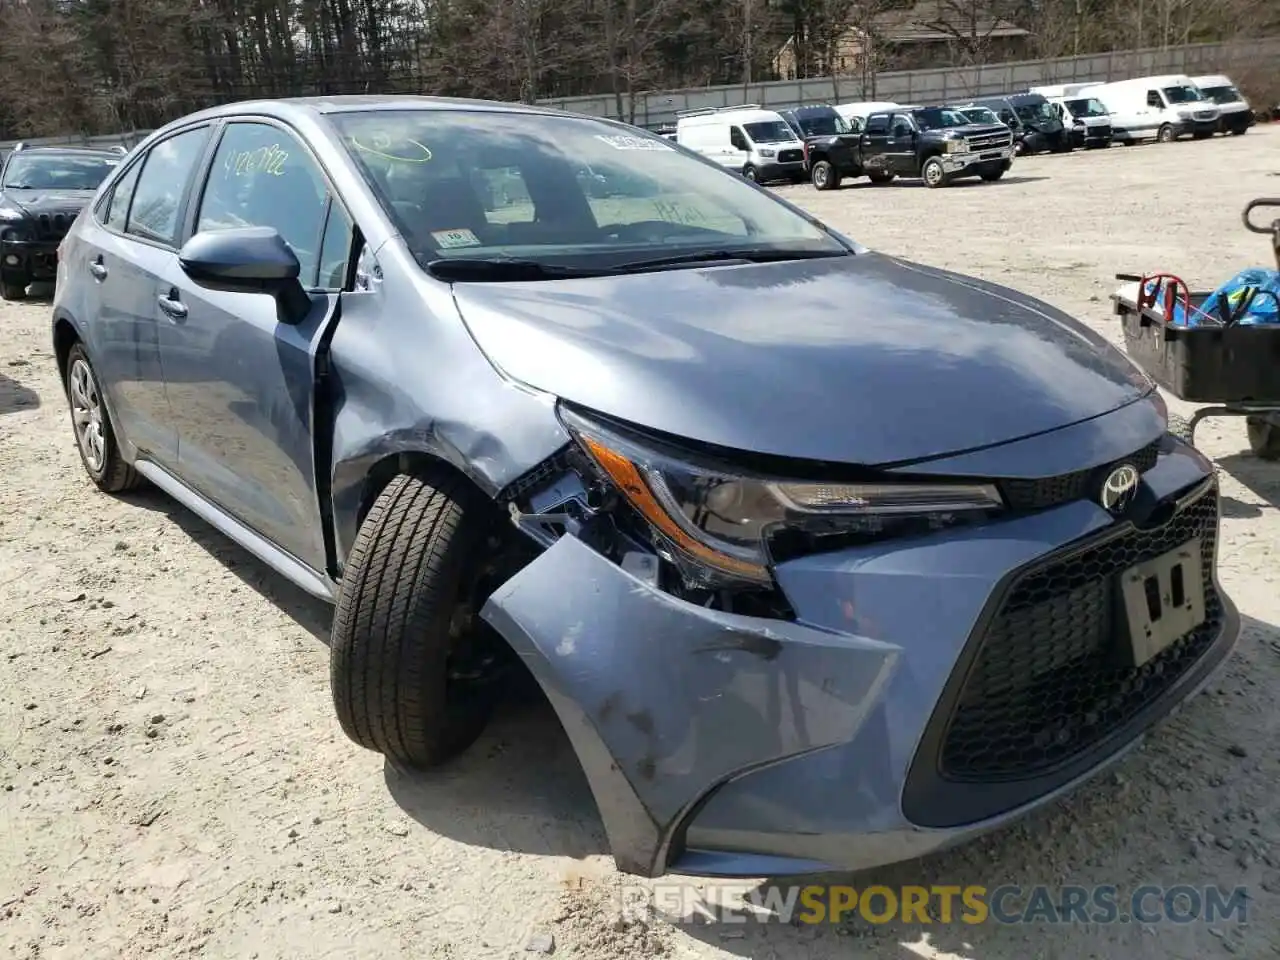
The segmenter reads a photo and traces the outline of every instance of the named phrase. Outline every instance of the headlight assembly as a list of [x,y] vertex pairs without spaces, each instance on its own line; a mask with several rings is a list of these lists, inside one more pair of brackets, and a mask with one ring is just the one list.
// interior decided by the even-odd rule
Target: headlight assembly
[[862,535],[871,538],[925,532],[1004,507],[994,485],[977,483],[826,483],[748,475],[729,469],[699,465],[680,453],[635,440],[561,407],[561,420],[606,478],[646,522],[686,577],[770,583],[770,542],[789,536]]

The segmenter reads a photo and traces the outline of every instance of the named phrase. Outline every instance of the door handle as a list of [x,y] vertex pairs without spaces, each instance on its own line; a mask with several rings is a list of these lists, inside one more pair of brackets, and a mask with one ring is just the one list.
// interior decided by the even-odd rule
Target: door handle
[[187,317],[188,311],[187,306],[177,299],[178,294],[176,290],[172,290],[167,294],[158,298],[159,307],[167,316],[176,321],[182,321]]
[[93,277],[100,281],[105,279],[108,275],[108,271],[100,258],[90,263],[88,268]]

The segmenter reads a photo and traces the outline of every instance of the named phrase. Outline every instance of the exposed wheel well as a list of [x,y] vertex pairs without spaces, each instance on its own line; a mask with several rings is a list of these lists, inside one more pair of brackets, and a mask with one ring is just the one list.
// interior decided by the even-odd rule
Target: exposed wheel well
[[54,342],[55,354],[60,380],[65,383],[68,357],[70,350],[80,339],[73,325],[66,318],[61,318],[56,322],[54,330]]
[[[409,451],[389,455],[378,461],[370,468],[364,480],[357,519],[357,527],[362,524],[374,503],[394,477],[400,474],[419,475],[425,472],[444,471],[460,478],[479,492],[484,494],[469,476],[448,461],[424,451]],[[482,501],[492,503],[492,499],[485,493]]]

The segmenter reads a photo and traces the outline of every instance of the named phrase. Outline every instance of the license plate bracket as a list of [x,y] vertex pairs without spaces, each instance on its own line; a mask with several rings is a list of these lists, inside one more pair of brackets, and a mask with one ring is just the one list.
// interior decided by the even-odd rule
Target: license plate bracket
[[1206,602],[1203,575],[1202,542],[1197,538],[1161,555],[1130,567],[1121,576],[1121,593],[1123,613],[1128,625],[1127,660],[1131,666],[1138,667],[1148,662],[1179,639],[1200,626],[1206,620]]

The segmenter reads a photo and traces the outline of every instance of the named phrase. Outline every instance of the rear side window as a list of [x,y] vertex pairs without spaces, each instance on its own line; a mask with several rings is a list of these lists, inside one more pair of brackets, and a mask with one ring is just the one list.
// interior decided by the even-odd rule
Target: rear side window
[[104,218],[106,225],[112,229],[124,232],[126,226],[129,207],[142,167],[142,163],[135,163],[112,189]]
[[127,220],[127,232],[138,237],[172,246],[176,244],[179,228],[180,206],[192,173],[203,152],[209,129],[203,127],[177,134],[155,145],[149,151],[136,184]]

